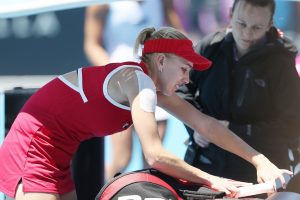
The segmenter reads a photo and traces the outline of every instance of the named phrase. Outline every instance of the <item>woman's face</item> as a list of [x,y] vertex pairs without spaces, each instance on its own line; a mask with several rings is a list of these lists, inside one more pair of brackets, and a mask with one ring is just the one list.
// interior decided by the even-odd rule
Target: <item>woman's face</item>
[[254,6],[243,1],[239,1],[234,10],[232,14],[231,24],[233,36],[237,47],[238,52],[242,55],[246,53],[264,37],[266,33],[270,28],[272,24],[271,14],[271,10],[269,6],[264,7]]
[[173,95],[178,88],[183,85],[188,83],[189,81],[189,73],[192,68],[192,63],[180,57],[173,55],[169,55],[171,56],[164,56],[160,66],[158,66],[158,84],[157,89],[165,95],[169,96]]

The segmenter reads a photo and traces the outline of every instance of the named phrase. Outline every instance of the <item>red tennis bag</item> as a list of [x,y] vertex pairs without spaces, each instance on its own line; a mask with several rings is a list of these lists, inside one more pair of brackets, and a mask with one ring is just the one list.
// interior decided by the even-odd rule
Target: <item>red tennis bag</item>
[[195,184],[171,177],[165,174],[154,169],[144,169],[118,175],[102,187],[95,200],[182,200],[186,199],[193,200],[203,200],[221,198],[226,194],[223,192],[216,192],[206,187],[204,187],[198,184]]

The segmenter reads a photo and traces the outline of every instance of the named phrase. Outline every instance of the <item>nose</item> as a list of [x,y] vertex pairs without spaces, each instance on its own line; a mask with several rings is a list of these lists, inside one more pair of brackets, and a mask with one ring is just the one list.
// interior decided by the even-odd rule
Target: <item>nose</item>
[[253,30],[250,28],[245,28],[243,31],[243,35],[245,39],[250,40],[253,38]]
[[190,80],[189,75],[189,73],[186,73],[184,77],[184,83],[187,84],[188,84]]

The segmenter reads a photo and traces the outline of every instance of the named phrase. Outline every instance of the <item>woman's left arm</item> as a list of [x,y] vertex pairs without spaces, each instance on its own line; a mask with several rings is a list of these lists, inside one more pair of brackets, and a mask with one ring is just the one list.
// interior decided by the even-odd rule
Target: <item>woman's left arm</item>
[[185,101],[175,94],[168,97],[164,95],[159,93],[158,96],[158,104],[164,108],[172,114],[177,117],[183,122],[198,132],[199,132],[210,141],[215,144],[224,149],[237,155],[251,163],[256,167],[257,171],[258,178],[258,182],[274,181],[278,177],[281,181],[284,188],[286,183],[282,173],[292,174],[292,172],[285,170],[280,170],[263,155],[251,147],[240,138],[215,119],[204,114],[199,111],[187,102]]

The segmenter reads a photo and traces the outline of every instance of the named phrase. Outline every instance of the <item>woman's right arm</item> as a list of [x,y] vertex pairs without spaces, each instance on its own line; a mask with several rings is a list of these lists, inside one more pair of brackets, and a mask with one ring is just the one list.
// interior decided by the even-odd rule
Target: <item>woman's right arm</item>
[[251,147],[227,128],[215,119],[204,114],[199,111],[176,95],[166,97],[162,94],[158,96],[160,100],[159,105],[191,127],[196,131],[202,133],[208,140],[222,148],[228,151],[237,155],[246,160],[255,166],[257,171],[258,179],[258,183],[264,182],[271,181],[275,182],[276,179],[280,179],[283,186],[285,187],[286,182],[283,176],[284,172],[290,175],[293,173],[287,170],[280,170],[263,155]]
[[170,152],[166,151],[163,147],[161,140],[158,133],[156,121],[153,113],[145,112],[140,108],[139,103],[140,98],[138,94],[132,102],[131,108],[132,110],[132,115],[134,126],[136,130],[140,140],[145,157],[150,166],[158,170],[171,176],[191,181],[192,182],[203,184],[209,186],[214,189],[224,191],[228,194],[233,193],[234,194],[238,189],[234,186],[230,184],[225,180],[209,174],[194,167],[189,165],[181,159],[176,156]]

